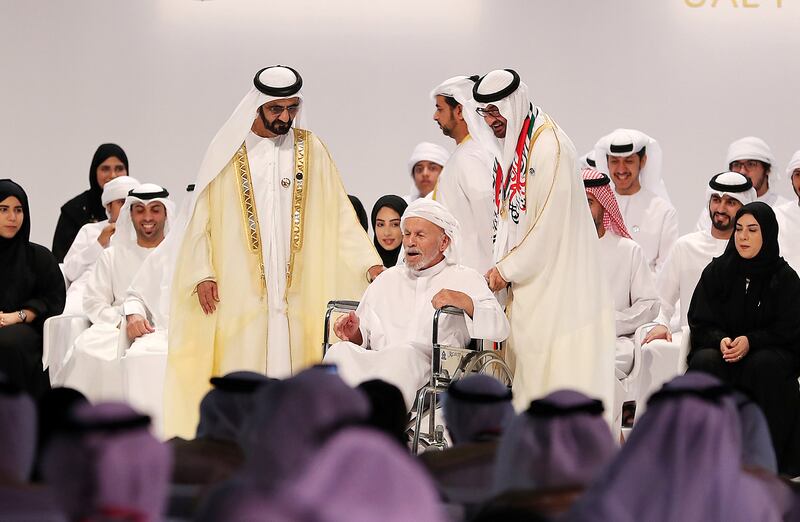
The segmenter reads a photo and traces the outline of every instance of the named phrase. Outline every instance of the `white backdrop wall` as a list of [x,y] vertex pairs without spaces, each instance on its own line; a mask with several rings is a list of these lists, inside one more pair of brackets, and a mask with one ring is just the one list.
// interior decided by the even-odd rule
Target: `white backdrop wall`
[[[800,0],[580,0],[297,0],[281,2],[269,0],[0,0],[0,176],[16,179],[29,191],[32,208],[32,239],[49,247],[61,203],[88,187],[88,167],[97,144],[110,141],[123,145],[130,159],[130,173],[141,180],[161,183],[177,194],[192,180],[208,143],[251,84],[253,73],[264,65],[282,63],[294,66],[304,75],[308,124],[328,144],[349,192],[360,197],[369,211],[376,198],[385,193],[406,194],[410,184],[405,162],[416,142],[427,140],[454,147],[433,123],[429,90],[452,75],[482,73],[498,67],[515,67],[529,86],[533,97],[572,137],[580,154],[588,150],[599,136],[617,127],[636,127],[659,139],[665,152],[664,176],[679,214],[682,233],[693,229],[708,178],[723,169],[726,146],[734,139],[751,134],[765,138],[777,156],[776,174],[782,173],[793,151],[800,148],[798,122]],[[781,193],[791,195],[788,179],[772,176]]]

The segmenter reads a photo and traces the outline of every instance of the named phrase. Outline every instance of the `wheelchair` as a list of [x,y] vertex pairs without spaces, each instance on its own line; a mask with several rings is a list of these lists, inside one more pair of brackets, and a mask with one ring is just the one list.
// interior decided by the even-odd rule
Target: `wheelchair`
[[[443,436],[444,427],[436,421],[437,410],[442,406],[438,396],[446,391],[451,383],[473,373],[477,373],[491,375],[510,387],[512,383],[512,371],[497,350],[485,348],[483,340],[473,339],[467,347],[448,346],[439,342],[439,324],[442,314],[459,316],[464,314],[464,310],[456,307],[447,306],[435,311],[433,316],[431,370],[429,382],[418,390],[412,409],[414,416],[409,423],[408,430],[411,441],[411,452],[416,455],[421,449],[432,448],[444,449],[448,445]],[[334,313],[344,313],[357,310],[359,301],[333,301],[328,303],[324,319],[323,358],[330,345],[331,319]],[[427,415],[427,430],[423,432],[423,419]]]

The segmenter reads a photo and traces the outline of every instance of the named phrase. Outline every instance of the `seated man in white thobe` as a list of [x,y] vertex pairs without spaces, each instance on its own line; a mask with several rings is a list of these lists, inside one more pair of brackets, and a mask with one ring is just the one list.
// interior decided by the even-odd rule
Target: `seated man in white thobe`
[[[761,201],[769,205],[774,209],[788,201],[785,197],[779,195],[776,190],[770,190],[770,176],[772,167],[775,163],[774,156],[770,148],[766,142],[758,137],[748,136],[732,142],[729,146],[726,157],[727,168],[731,171],[742,174],[750,180],[757,195],[756,201]],[[697,230],[709,230],[712,226],[706,209],[702,209],[697,224]]]
[[582,175],[590,209],[600,242],[600,250],[603,272],[607,277],[614,302],[616,335],[615,372],[618,380],[624,380],[633,368],[634,356],[634,344],[633,335],[639,327],[654,320],[658,314],[659,302],[653,277],[640,246],[631,239],[620,212],[613,192],[610,187],[610,180],[608,176],[593,169],[582,169]]
[[128,176],[120,176],[109,181],[104,185],[101,200],[109,219],[103,221],[85,224],[79,231],[64,259],[63,266],[63,273],[69,283],[65,305],[64,314],[83,314],[83,300],[84,290],[89,277],[90,271],[101,254],[110,244],[110,240],[115,230],[115,224],[120,210],[130,190],[136,189],[140,184],[135,178]]
[[433,90],[431,96],[435,103],[434,119],[444,134],[456,141],[457,147],[446,163],[438,179],[432,198],[446,207],[468,234],[464,234],[463,239],[461,263],[484,274],[493,266],[493,249],[495,194],[493,186],[492,156],[470,133],[470,129],[484,124],[475,110],[477,106],[472,99],[471,92],[477,77],[456,76],[447,80]]
[[661,174],[661,149],[656,140],[639,131],[631,129],[617,129],[599,140],[595,146],[595,158],[598,171],[608,173],[614,184],[615,195],[623,218],[633,240],[641,246],[652,272],[659,271],[672,246],[678,238],[678,223],[676,211],[671,204]]
[[163,187],[147,183],[129,193],[120,212],[110,247],[102,253],[94,267],[86,288],[84,298],[84,309],[93,325],[76,339],[72,356],[65,371],[66,376],[64,385],[81,391],[92,401],[123,399],[120,368],[117,358],[123,312],[122,306],[129,286],[146,258],[164,240],[168,216],[174,214],[174,205],[168,198],[169,194]]
[[[138,410],[151,416],[155,433],[162,433],[163,424],[164,384],[167,362],[168,332],[172,282],[177,255],[177,236],[168,235],[145,259],[127,290],[123,305],[126,333],[130,343],[121,360],[126,400]],[[182,230],[191,208],[191,194],[195,185],[188,185],[186,196],[176,214],[169,219],[169,229]]]
[[[713,225],[710,230],[695,231],[680,237],[673,247],[656,281],[660,302],[660,312],[656,321],[660,325],[652,328],[644,340],[645,344],[657,338],[672,341],[671,330],[678,331],[684,326],[688,325],[687,314],[693,293],[703,270],[713,258],[722,254],[733,231],[733,221],[736,214],[742,206],[756,200],[756,193],[750,180],[741,174],[733,172],[723,172],[712,177],[706,190],[707,212]],[[680,306],[678,324],[671,328],[672,318]]]
[[509,322],[482,275],[473,269],[459,265],[460,227],[450,212],[437,202],[422,198],[410,204],[403,215],[401,225],[403,232],[404,262],[385,271],[367,288],[357,310],[341,317],[334,323],[334,332],[343,342],[336,343],[327,352],[323,362],[336,364],[343,380],[352,385],[373,379],[382,379],[401,389],[408,409],[412,407],[416,393],[430,378],[432,344],[432,320],[435,310],[449,305],[465,310],[462,316],[443,315],[439,323],[439,338],[444,344],[466,346],[472,337],[501,342],[509,335]]
[[777,207],[776,214],[779,224],[779,241],[781,254],[794,270],[800,272],[800,149],[793,154],[786,171],[786,175],[791,184],[796,197]]
[[421,142],[414,149],[408,162],[407,167],[412,179],[410,191],[404,198],[408,204],[417,199],[426,197],[434,190],[439,176],[450,155],[447,150],[439,145],[427,142]]

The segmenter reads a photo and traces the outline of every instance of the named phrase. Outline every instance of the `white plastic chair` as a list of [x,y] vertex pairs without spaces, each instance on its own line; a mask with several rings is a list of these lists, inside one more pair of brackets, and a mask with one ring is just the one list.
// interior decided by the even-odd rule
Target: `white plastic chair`
[[624,404],[632,401],[636,403],[638,409],[638,403],[640,388],[640,376],[642,373],[643,357],[642,350],[642,342],[647,333],[654,325],[654,323],[648,323],[639,327],[635,332],[633,338],[634,349],[633,354],[633,365],[631,370],[625,378],[616,380],[615,386],[613,420],[614,423],[612,431],[617,439],[621,431],[622,411]]
[[42,359],[43,369],[49,369],[49,377],[51,386],[63,386],[64,378],[63,371],[72,356],[75,339],[84,331],[92,325],[88,317],[82,314],[61,315],[48,318],[43,324],[43,350]]
[[646,344],[642,348],[643,364],[640,376],[640,388],[637,401],[637,417],[646,409],[646,402],[654,392],[660,389],[662,385],[678,375],[685,373],[687,369],[687,358],[690,348],[689,326],[683,326],[680,332],[672,332],[672,342],[661,340],[656,340]]
[[154,352],[138,353],[129,358],[128,353],[133,343],[127,336],[126,317],[123,317],[118,341],[117,358],[121,369],[122,391],[124,400],[137,410],[151,416],[153,433],[159,437],[163,436],[163,410],[164,384],[167,362],[167,352]]

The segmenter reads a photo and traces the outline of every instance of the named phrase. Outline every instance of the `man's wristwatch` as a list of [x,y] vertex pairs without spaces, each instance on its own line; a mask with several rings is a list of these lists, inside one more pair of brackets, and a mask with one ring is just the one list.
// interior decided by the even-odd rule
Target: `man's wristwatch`
[[27,318],[27,313],[23,310],[19,310],[18,313],[19,318],[22,323],[25,323]]

